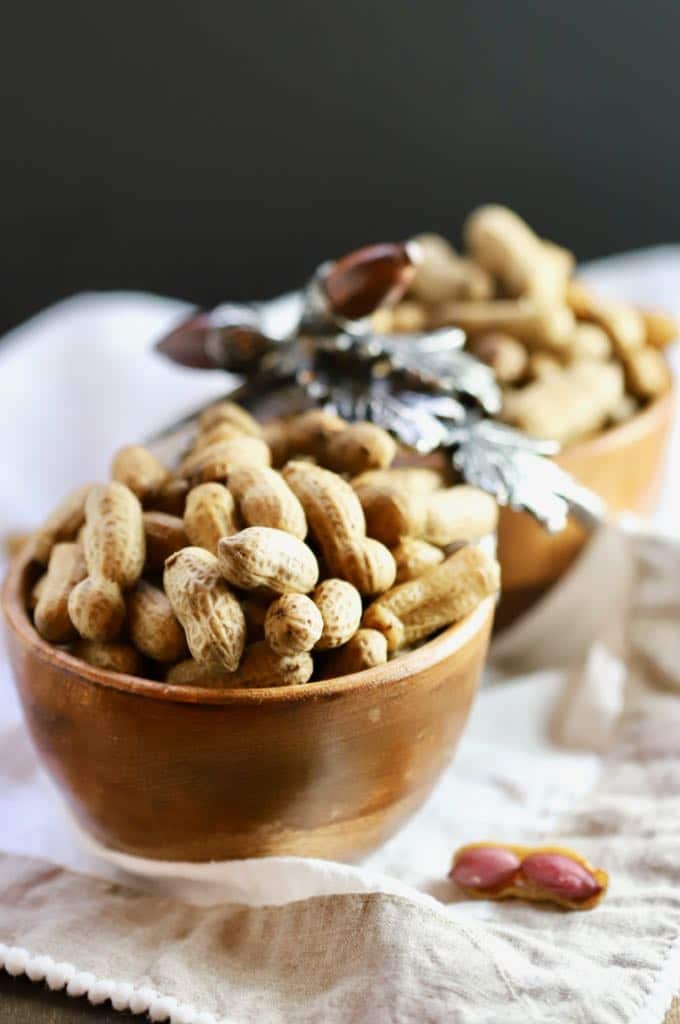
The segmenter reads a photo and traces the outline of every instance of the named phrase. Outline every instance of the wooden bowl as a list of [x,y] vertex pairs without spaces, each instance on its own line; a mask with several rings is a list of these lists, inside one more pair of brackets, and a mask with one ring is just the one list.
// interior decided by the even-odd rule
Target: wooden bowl
[[281,854],[353,859],[375,848],[421,805],[454,752],[470,710],[484,661],[493,617],[494,599],[488,599],[471,615],[414,652],[392,662],[351,676],[310,685],[256,690],[219,690],[174,686],[96,669],[45,642],[36,632],[26,612],[25,598],[37,572],[25,555],[14,560],[3,587],[3,602],[13,671],[28,727],[41,759],[82,827],[108,848],[144,857],[196,861]]
[[[570,446],[555,460],[578,480],[599,494],[613,511],[630,511],[646,516],[654,510],[661,481],[664,459],[672,424],[675,395],[671,390],[628,421],[589,440]],[[575,523],[570,523],[566,530],[556,535],[547,534],[525,513],[501,509],[498,530],[498,555],[501,568],[503,593],[497,616],[497,626],[506,625],[522,611],[527,609],[570,565],[584,546],[588,535]]]

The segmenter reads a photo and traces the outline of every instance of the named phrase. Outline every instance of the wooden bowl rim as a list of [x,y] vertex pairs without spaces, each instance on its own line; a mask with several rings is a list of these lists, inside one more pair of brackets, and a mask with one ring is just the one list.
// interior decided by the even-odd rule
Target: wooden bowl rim
[[675,404],[676,390],[674,380],[665,392],[622,423],[604,430],[589,438],[564,447],[555,457],[555,461],[577,459],[582,455],[589,455],[595,452],[604,453],[614,448],[625,446],[641,435],[648,433],[660,419],[664,419],[672,413]]
[[25,605],[25,578],[31,564],[28,553],[20,553],[11,561],[2,590],[2,605],[6,622],[33,656],[48,664],[54,669],[100,686],[158,700],[183,703],[210,705],[284,704],[333,698],[360,690],[381,689],[427,670],[431,666],[455,654],[474,636],[481,633],[494,614],[496,597],[488,597],[469,615],[417,649],[395,660],[360,672],[315,683],[255,689],[219,689],[203,687],[172,685],[139,677],[99,669],[48,643],[38,634],[29,618]]

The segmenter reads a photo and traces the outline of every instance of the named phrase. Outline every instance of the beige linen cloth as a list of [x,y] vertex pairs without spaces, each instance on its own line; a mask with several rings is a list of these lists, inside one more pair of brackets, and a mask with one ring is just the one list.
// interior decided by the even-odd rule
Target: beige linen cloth
[[[201,867],[174,864],[162,872],[146,862],[108,856],[92,844],[85,847],[60,811],[58,799],[36,764],[8,688],[0,715],[0,940],[0,960],[6,970],[120,1009],[148,1010],[152,1019],[188,1024],[339,1021],[558,1022],[661,1024],[680,984],[680,540],[629,522],[601,531],[570,575],[495,648],[484,688],[458,753],[426,805],[399,834],[359,867],[282,857]],[[610,891],[596,911],[568,914],[540,904],[467,902],[445,878],[452,852],[461,843],[483,838],[571,845],[611,873]],[[178,310],[120,297],[85,300],[65,312],[73,338],[85,321],[93,337],[98,321],[132,327],[130,303],[138,303],[140,338]],[[680,279],[680,254],[672,250],[665,255]],[[21,502],[2,525],[20,526]],[[663,518],[668,522],[678,513],[667,501]],[[147,429],[140,410],[138,435]]]

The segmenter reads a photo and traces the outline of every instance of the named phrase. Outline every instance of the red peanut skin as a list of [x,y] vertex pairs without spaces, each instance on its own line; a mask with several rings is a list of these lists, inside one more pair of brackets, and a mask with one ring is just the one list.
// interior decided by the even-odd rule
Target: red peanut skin
[[449,876],[472,897],[498,900],[515,897],[531,901],[551,901],[567,909],[584,910],[593,908],[605,894],[608,884],[608,874],[594,867],[576,852],[560,847],[533,847],[485,842],[465,846],[456,852]]
[[538,853],[528,855],[521,863],[520,872],[521,876],[535,886],[571,902],[581,902],[599,894],[602,888],[592,873],[586,870],[577,860],[557,853]]
[[503,888],[512,882],[520,866],[520,860],[511,850],[500,847],[477,847],[465,851],[457,858],[448,876],[462,887],[480,892],[487,893]]

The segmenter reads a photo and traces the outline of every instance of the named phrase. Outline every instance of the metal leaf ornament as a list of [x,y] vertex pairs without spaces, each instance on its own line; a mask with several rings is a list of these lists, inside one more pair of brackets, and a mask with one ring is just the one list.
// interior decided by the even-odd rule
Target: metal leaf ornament
[[[324,263],[295,298],[298,313],[287,331],[277,334],[270,328],[275,301],[252,304],[225,304],[210,312],[194,314],[155,346],[169,359],[194,367],[228,370],[245,375],[245,383],[227,396],[256,411],[274,398],[300,406],[314,404],[332,408],[347,420],[368,420],[390,431],[403,444],[423,454],[443,449],[466,481],[492,494],[500,504],[527,511],[551,533],[565,528],[570,513],[590,528],[605,516],[600,498],[578,484],[550,458],[560,447],[553,442],[537,440],[489,418],[501,410],[502,396],[491,369],[463,349],[466,334],[454,327],[407,335],[373,333],[369,317],[380,305],[397,300],[407,290],[419,256],[417,245],[387,243],[355,251],[334,263]],[[160,455],[182,450],[194,431],[200,409],[147,441]]]

